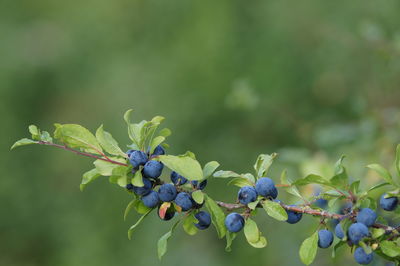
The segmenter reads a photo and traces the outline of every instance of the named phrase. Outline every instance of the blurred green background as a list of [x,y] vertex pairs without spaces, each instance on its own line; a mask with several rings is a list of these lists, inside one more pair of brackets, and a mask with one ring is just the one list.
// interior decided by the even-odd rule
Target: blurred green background
[[[193,266],[216,265],[300,265],[298,250],[301,243],[315,229],[316,221],[308,217],[296,226],[275,222],[262,213],[257,218],[260,228],[270,241],[266,249],[252,249],[240,235],[235,242],[231,254],[224,251],[225,241],[218,239],[213,228],[193,237],[187,236],[180,227],[169,243],[169,251],[161,263],[156,256],[156,242],[169,228],[172,223],[160,221],[154,214],[141,224],[132,241],[127,241],[126,230],[139,218],[132,214],[126,223],[121,217],[131,195],[102,178],[90,185],[83,194],[78,190],[82,173],[91,168],[91,160],[48,147],[32,146],[10,152],[9,148],[15,140],[28,136],[27,126],[33,123],[52,132],[52,122],[83,124],[94,131],[102,122],[122,146],[129,144],[122,116],[125,110],[134,107],[136,120],[149,119],[155,115],[167,116],[166,125],[174,131],[168,142],[172,145],[168,153],[179,154],[189,150],[195,152],[202,163],[212,160],[218,160],[224,169],[240,172],[250,171],[258,153],[280,153],[278,163],[273,166],[271,177],[278,181],[280,172],[286,167],[293,180],[309,172],[329,173],[341,154],[347,154],[346,164],[353,179],[362,178],[364,186],[377,182],[377,177],[365,170],[365,164],[378,162],[391,167],[395,145],[400,142],[400,1],[364,1],[192,1],[170,0],[105,1],[3,0],[0,4],[0,116],[2,122],[0,160],[2,176],[0,180],[0,265],[66,265],[189,265]],[[354,265],[349,249],[345,249],[335,260],[331,260],[329,250],[320,250],[315,265]],[[233,200],[238,189],[226,186],[225,180],[212,180],[206,191],[215,198]],[[294,202],[282,191],[280,198],[287,202]]]

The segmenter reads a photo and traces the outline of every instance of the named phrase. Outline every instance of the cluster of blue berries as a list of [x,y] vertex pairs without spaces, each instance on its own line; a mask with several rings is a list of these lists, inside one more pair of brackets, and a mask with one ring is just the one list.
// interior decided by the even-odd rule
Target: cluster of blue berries
[[[162,173],[164,166],[160,161],[153,160],[156,156],[165,154],[165,150],[160,146],[157,146],[152,154],[137,150],[129,150],[127,153],[130,163],[133,167],[133,172],[139,171],[142,166],[143,187],[140,187],[129,184],[126,187],[128,191],[131,191],[141,198],[142,204],[149,208],[159,208],[165,202],[169,202],[173,203],[180,208],[180,210],[184,212],[202,208],[202,204],[196,203],[193,199],[190,192],[185,191],[180,187],[188,183],[188,179],[173,171],[171,173],[170,178],[172,183],[166,183],[162,184],[159,179]],[[195,218],[199,221],[195,225],[198,229],[202,230],[206,229],[210,226],[211,222],[210,214],[204,211],[195,212]],[[175,216],[176,210],[172,207],[166,210],[165,214],[160,217],[160,210],[158,213],[160,218],[166,221],[171,219]],[[207,184],[207,179],[201,182],[195,181],[190,181],[190,184],[193,190],[203,190]],[[155,190],[157,186],[159,186],[157,191]]]

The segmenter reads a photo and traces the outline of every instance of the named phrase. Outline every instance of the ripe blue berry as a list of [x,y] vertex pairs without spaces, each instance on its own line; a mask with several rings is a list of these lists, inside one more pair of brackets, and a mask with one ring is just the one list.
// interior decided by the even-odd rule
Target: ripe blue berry
[[210,214],[204,211],[201,211],[196,214],[195,213],[195,217],[198,221],[198,223],[195,223],[195,225],[198,229],[202,230],[206,229],[210,226],[211,222],[211,219]]
[[236,213],[231,213],[225,217],[225,225],[228,231],[233,232],[239,232],[243,228],[245,223],[244,219],[240,214]]
[[154,156],[160,155],[164,155],[165,153],[165,152],[164,148],[160,145],[158,145],[154,150],[152,154]]
[[150,161],[149,161],[145,164],[142,172],[144,177],[153,179],[157,179],[161,174],[164,166],[162,163],[157,161],[152,160]]
[[318,238],[319,236],[318,242],[318,246],[321,248],[327,248],[332,245],[333,239],[333,234],[329,230],[323,229],[318,232]]
[[172,171],[170,176],[171,180],[173,183],[174,184],[178,186],[185,184],[188,180],[184,177],[180,175],[174,171]]
[[368,229],[364,224],[360,223],[355,223],[351,225],[348,230],[348,236],[350,241],[354,244],[358,244],[358,242],[369,235],[369,233]]
[[357,215],[356,219],[358,223],[362,223],[368,227],[372,226],[375,222],[377,218],[377,214],[372,209],[368,208],[362,208]]
[[179,192],[175,199],[175,203],[182,208],[182,211],[186,211],[192,208],[193,206],[192,200],[190,195],[188,193],[184,192]]
[[160,200],[164,202],[168,202],[172,201],[176,198],[177,194],[177,191],[174,185],[170,184],[165,184],[161,185],[158,191]]
[[[288,222],[290,224],[294,224],[300,221],[302,217],[302,213],[292,211],[288,210],[286,210],[288,217],[288,218],[286,222]],[[289,205],[292,206],[296,206],[294,205]]]
[[354,258],[356,262],[360,264],[365,265],[370,264],[373,259],[373,253],[367,254],[362,247],[358,247],[355,251],[354,254]]
[[194,189],[198,189],[202,190],[206,187],[207,183],[207,180],[205,180],[199,183],[198,181],[191,181],[191,183]]
[[143,178],[143,182],[144,186],[142,187],[133,186],[133,188],[132,188],[135,194],[140,195],[138,196],[143,196],[147,194],[151,191],[152,187],[152,184],[150,180],[145,178]]
[[157,206],[159,202],[159,195],[156,191],[152,191],[146,195],[142,197],[142,200],[143,204],[149,208],[153,208]]
[[136,168],[140,165],[144,165],[147,162],[148,158],[146,154],[142,151],[137,150],[133,150],[130,154],[129,159],[130,162],[133,167]]
[[130,183],[126,185],[126,189],[130,191],[132,191],[134,186]]
[[398,199],[397,197],[393,197],[385,198],[385,195],[387,194],[383,194],[380,199],[380,207],[385,210],[387,211],[391,211],[395,210],[398,204]]
[[335,228],[335,234],[339,239],[343,239],[345,236],[345,235],[343,231],[342,227],[340,223],[338,223]]
[[257,197],[257,193],[254,187],[249,186],[245,186],[239,189],[238,196],[239,202],[245,205],[250,204],[248,203],[252,202],[256,201]]
[[277,197],[278,193],[278,192],[272,179],[265,177],[263,177],[258,180],[255,187],[258,194],[264,197],[271,197],[274,199]]

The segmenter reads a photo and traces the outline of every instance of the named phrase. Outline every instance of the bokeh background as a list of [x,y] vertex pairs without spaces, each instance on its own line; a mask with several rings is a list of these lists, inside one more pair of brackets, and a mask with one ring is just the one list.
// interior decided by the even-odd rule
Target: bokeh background
[[[157,259],[156,242],[172,225],[168,222],[162,222],[153,214],[141,224],[132,241],[127,240],[126,231],[139,217],[131,215],[125,223],[121,217],[130,195],[104,178],[97,180],[82,193],[78,190],[82,173],[91,168],[91,160],[49,147],[29,146],[10,152],[9,148],[15,140],[28,136],[27,126],[33,123],[52,132],[53,122],[82,124],[94,131],[102,122],[124,148],[129,143],[122,117],[125,110],[134,107],[136,120],[149,119],[155,115],[167,116],[166,125],[174,131],[168,142],[172,145],[168,153],[179,154],[189,150],[195,152],[202,163],[212,160],[220,161],[222,169],[249,172],[258,154],[277,152],[281,155],[272,169],[271,177],[278,180],[280,172],[286,168],[293,180],[311,172],[329,175],[340,154],[347,154],[346,164],[353,179],[362,179],[363,187],[377,182],[377,177],[364,168],[368,163],[379,162],[388,167],[392,166],[395,145],[400,142],[400,2],[396,0],[376,1],[243,1],[121,0],[55,1],[3,0],[0,4],[0,98],[1,139],[0,162],[2,176],[0,180],[0,265],[18,266],[125,265],[231,265],[300,265],[298,249],[302,241],[315,229],[316,221],[308,216],[297,226],[274,222],[263,213],[256,219],[269,241],[268,248],[252,249],[241,235],[236,239],[231,254],[224,251],[225,241],[217,239],[213,228],[190,238],[180,228],[169,242],[169,251],[161,263]],[[355,265],[348,249],[344,249],[334,261],[330,259],[330,250],[319,250],[315,265]],[[237,188],[226,186],[225,180],[212,180],[206,191],[215,198],[234,200]],[[281,199],[291,204],[294,200],[281,191]],[[384,263],[376,259],[375,266]]]

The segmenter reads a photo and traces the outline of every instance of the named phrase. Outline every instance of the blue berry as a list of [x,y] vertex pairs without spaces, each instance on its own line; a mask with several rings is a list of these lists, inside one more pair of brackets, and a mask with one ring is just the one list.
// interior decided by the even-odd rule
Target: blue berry
[[[288,222],[290,224],[294,224],[300,221],[302,217],[302,213],[292,211],[288,210],[286,210],[288,217],[288,218],[286,222]],[[294,205],[289,205],[292,206],[296,206]]]
[[315,201],[315,205],[323,209],[327,207],[328,203],[329,202],[325,199],[320,198]]
[[368,208],[362,208],[357,215],[356,219],[358,223],[362,223],[368,227],[372,226],[375,222],[377,218],[377,214],[372,209]]
[[387,211],[391,211],[395,210],[398,204],[398,199],[397,197],[393,197],[385,198],[385,195],[387,194],[385,194],[381,196],[380,201],[380,207],[385,210]]
[[201,230],[207,229],[210,225],[211,223],[211,219],[210,214],[204,211],[201,211],[196,214],[195,213],[195,217],[198,221],[199,222],[195,224],[196,227]]
[[250,204],[248,203],[252,202],[256,201],[257,197],[257,192],[254,187],[249,186],[245,186],[239,189],[238,196],[239,202],[245,205]]
[[354,254],[354,258],[356,262],[360,264],[365,265],[370,264],[373,259],[373,253],[367,254],[362,247],[358,247],[355,251]]
[[164,148],[160,145],[158,145],[154,150],[152,154],[154,156],[160,155],[164,155],[165,153],[165,152]]
[[329,230],[323,229],[318,232],[318,246],[321,248],[327,248],[332,245],[333,239],[333,234]]
[[143,165],[147,162],[148,158],[146,154],[142,151],[137,150],[133,150],[130,154],[129,159],[130,162],[133,167],[136,168],[141,165]]
[[177,191],[174,185],[170,184],[165,184],[161,185],[158,191],[160,200],[164,202],[169,202],[173,201],[176,197],[177,195]]
[[171,180],[173,183],[174,184],[178,186],[185,184],[188,180],[184,177],[180,175],[174,171],[172,171],[170,176]]
[[149,179],[143,178],[143,182],[144,186],[143,187],[133,186],[133,190],[135,194],[142,196],[146,195],[147,194],[151,191],[152,187],[152,183]]
[[343,239],[345,236],[345,235],[343,231],[342,227],[340,223],[338,223],[335,228],[335,234],[339,239]]
[[142,197],[142,200],[143,204],[149,208],[153,208],[157,206],[159,202],[159,195],[156,191],[152,191],[146,195]]
[[161,175],[164,165],[160,162],[152,160],[150,161],[148,161],[144,166],[143,171],[142,169],[143,176],[147,178],[156,179]]
[[236,213],[231,213],[225,217],[225,225],[228,231],[233,232],[239,232],[243,228],[245,223],[244,219],[240,214]]
[[202,190],[206,187],[207,183],[207,180],[203,180],[205,181],[200,182],[200,185],[198,181],[191,181],[191,183],[194,188],[194,189],[198,189]]
[[364,224],[360,223],[355,223],[351,225],[348,230],[348,236],[350,241],[354,244],[358,244],[360,240],[361,240],[369,235],[369,233],[368,229]]
[[126,185],[126,189],[130,191],[132,191],[134,186],[130,183]]
[[175,201],[176,205],[180,206],[182,209],[182,211],[187,211],[193,207],[193,205],[191,197],[188,193],[184,192],[179,192],[175,199]]
[[255,187],[258,194],[264,197],[271,197],[274,199],[277,197],[278,193],[278,192],[272,179],[265,177],[263,177],[258,180]]

